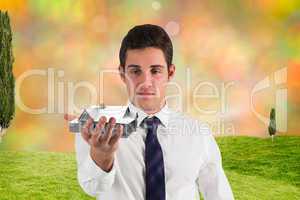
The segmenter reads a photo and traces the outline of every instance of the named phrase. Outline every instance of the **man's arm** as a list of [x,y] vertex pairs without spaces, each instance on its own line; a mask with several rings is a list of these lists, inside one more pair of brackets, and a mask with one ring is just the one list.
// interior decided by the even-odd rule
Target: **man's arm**
[[78,181],[81,187],[85,192],[91,196],[95,197],[102,192],[107,191],[112,185],[114,181],[115,175],[115,163],[113,163],[111,171],[105,171],[100,167],[96,163],[92,158],[90,152],[90,145],[83,139],[81,135],[76,133],[75,138],[75,145],[77,165],[77,175]]
[[232,191],[223,169],[222,164],[221,154],[217,144],[212,134],[204,135],[205,141],[204,143],[205,147],[205,162],[203,166],[200,170],[199,175],[197,179],[198,186],[200,191],[204,197],[205,200],[232,200],[234,199]]
[[[114,160],[115,153],[118,147],[119,140],[123,132],[123,126],[115,126],[116,122],[115,118],[110,118],[108,124],[108,129],[105,129],[106,117],[101,117],[94,130],[90,130],[93,124],[93,120],[89,119],[85,126],[82,130],[81,134],[76,134],[75,141],[76,158],[78,167],[77,172],[78,180],[80,185],[85,192],[91,196],[96,196],[102,192],[109,190],[111,188],[115,178],[115,167],[117,163]],[[114,128],[116,128],[116,133],[113,135],[112,133]]]

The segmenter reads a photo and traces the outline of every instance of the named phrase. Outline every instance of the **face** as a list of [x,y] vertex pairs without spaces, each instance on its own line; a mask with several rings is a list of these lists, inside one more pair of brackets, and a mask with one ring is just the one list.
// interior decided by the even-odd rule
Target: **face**
[[169,70],[162,50],[157,48],[149,47],[148,48],[140,49],[127,50],[126,60],[125,65],[124,72],[120,66],[121,77],[126,85],[128,94],[131,101],[134,105],[144,110],[148,114],[152,114],[160,110],[160,109],[165,103],[166,87],[169,80],[174,77],[175,69],[174,65],[169,66]]

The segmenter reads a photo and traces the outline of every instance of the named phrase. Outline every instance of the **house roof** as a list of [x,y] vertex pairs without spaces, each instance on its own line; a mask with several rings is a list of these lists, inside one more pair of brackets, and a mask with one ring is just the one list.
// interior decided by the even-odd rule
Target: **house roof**
[[80,121],[86,112],[94,121],[98,122],[101,116],[105,116],[107,119],[107,121],[110,117],[114,117],[116,119],[116,123],[121,123],[126,124],[131,122],[136,119],[134,118],[136,117],[125,115],[127,107],[125,106],[107,106],[104,108],[100,106],[92,106],[88,108],[83,110],[82,114],[80,115],[79,120]]

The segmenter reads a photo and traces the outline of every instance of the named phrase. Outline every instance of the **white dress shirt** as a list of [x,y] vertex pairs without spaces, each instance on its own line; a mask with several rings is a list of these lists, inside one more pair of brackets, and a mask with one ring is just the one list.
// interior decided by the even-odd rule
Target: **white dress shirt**
[[[234,199],[231,189],[222,167],[221,156],[220,152],[215,140],[206,124],[174,111],[168,108],[167,103],[159,112],[154,115],[160,119],[161,123],[158,127],[157,132],[157,136],[162,148],[165,168],[166,200],[199,200],[199,192],[201,192],[205,200],[230,200]],[[96,165],[90,156],[90,145],[77,133],[75,137],[75,146],[78,169],[78,180],[81,187],[86,193],[100,200],[145,200],[145,165],[144,161],[146,130],[139,126],[144,118],[148,116],[146,113],[129,102],[128,106],[130,114],[138,115],[138,129],[127,138],[121,138],[114,160],[113,167],[110,172],[106,172]]]

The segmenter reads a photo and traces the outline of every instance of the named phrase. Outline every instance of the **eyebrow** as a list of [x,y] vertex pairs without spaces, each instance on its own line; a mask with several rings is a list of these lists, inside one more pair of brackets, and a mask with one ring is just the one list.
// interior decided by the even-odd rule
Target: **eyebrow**
[[[158,64],[153,64],[155,65],[151,65],[150,68],[164,68],[165,66]],[[139,65],[134,64],[130,64],[129,66],[128,64],[128,68],[141,68],[141,66]]]
[[141,66],[135,64],[132,64],[128,65],[128,68],[141,68]]
[[164,68],[165,66],[157,64],[158,65],[152,65],[149,67],[154,68]]

